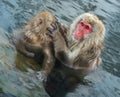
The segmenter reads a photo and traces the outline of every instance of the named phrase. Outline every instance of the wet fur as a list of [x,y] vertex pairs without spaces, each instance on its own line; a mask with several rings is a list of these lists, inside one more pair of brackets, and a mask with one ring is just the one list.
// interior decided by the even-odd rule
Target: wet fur
[[[34,18],[29,21],[25,27],[25,32],[24,33],[26,41],[32,44],[40,44],[45,43],[50,41],[50,37],[49,37],[46,35],[47,29],[51,24],[56,22],[57,21],[55,17],[49,12],[47,11],[43,11],[45,12],[41,12],[37,14]],[[40,20],[39,22],[40,18],[42,20],[42,24],[41,25],[39,24]]]
[[92,68],[96,68],[94,67],[100,64],[99,61],[98,63],[97,61],[95,66],[91,66],[94,65],[94,61],[97,60],[102,60],[98,58],[100,58],[101,51],[102,51],[104,47],[104,43],[105,29],[104,25],[95,15],[87,13],[86,13],[82,15],[75,20],[71,26],[70,33],[75,30],[73,28],[77,25],[74,25],[76,21],[77,22],[81,19],[82,19],[88,23],[90,23],[92,25],[93,29],[92,33],[85,39],[78,44],[79,45],[78,47],[80,48],[78,48],[80,51],[76,59],[73,64],[77,64],[76,65],[78,64],[78,66],[81,66],[81,61],[80,63],[81,59],[86,61],[89,64],[84,67],[90,68],[88,67]]
[[[67,31],[68,41],[68,45],[70,46],[66,46],[64,41],[61,40],[54,42],[55,47],[55,51],[58,52],[56,56],[63,64],[69,68],[71,68],[77,71],[85,72],[93,70],[101,63],[101,52],[103,51],[104,47],[104,41],[105,31],[105,27],[101,20],[98,19],[98,17],[92,14],[88,13],[84,13],[76,18],[73,22],[70,27],[70,30]],[[81,40],[78,41],[74,39],[73,34],[74,31],[78,23],[81,19],[88,23],[90,23],[92,25],[93,29],[92,33],[88,35],[85,39]],[[62,47],[60,44],[62,43]],[[61,38],[56,38],[59,39]],[[57,45],[58,43],[59,45]]]
[[[51,13],[47,11],[44,11],[39,13],[30,20],[22,31],[23,32],[18,31],[21,33],[18,34],[17,32],[16,35],[14,37],[14,41],[16,38],[16,42],[15,40],[14,43],[18,51],[19,51],[24,55],[28,57],[31,57],[36,59],[38,63],[42,63],[38,61],[42,58],[40,57],[43,56],[42,70],[45,71],[45,74],[42,76],[46,78],[48,74],[49,74],[51,70],[54,65],[54,49],[52,39],[50,36],[46,35],[47,31],[47,28],[52,24],[56,22],[57,22],[57,20]],[[36,46],[37,48],[37,49],[33,47]],[[42,24],[41,22],[42,19]]]

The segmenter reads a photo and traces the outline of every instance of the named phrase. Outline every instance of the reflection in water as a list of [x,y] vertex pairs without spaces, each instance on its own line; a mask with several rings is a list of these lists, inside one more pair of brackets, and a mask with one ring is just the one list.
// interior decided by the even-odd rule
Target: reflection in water
[[[115,76],[116,76],[120,77],[120,61],[119,63],[120,57],[120,44],[119,46],[120,38],[120,29],[119,31],[120,23],[120,11],[119,13],[120,7],[120,1],[118,0],[76,0],[72,1],[68,0],[29,0],[29,3],[28,0],[0,0],[0,27],[8,32],[12,33],[14,29],[22,27],[26,22],[29,19],[33,17],[33,15],[34,15],[40,11],[44,10],[48,10],[52,12],[58,19],[59,21],[68,25],[70,25],[73,19],[80,14],[86,12],[91,12],[99,16],[106,26],[106,30],[105,45],[105,51],[102,55],[103,61],[102,65],[103,69],[114,75],[112,79],[110,73],[107,81],[106,79],[105,82],[102,86],[102,81],[100,81],[100,84],[98,84],[100,88],[94,87],[95,91],[93,91],[88,86],[86,90],[85,86],[83,89],[78,89],[84,93],[84,88],[86,91],[90,89],[93,93],[93,96],[95,92],[99,94],[99,97],[107,97],[101,93],[98,92],[98,90],[104,92],[101,90],[108,91],[105,93],[109,94],[108,97],[118,97],[119,94],[120,96],[120,89],[116,88],[118,84],[117,85],[117,81],[115,81],[116,77]],[[15,80],[16,75],[13,74],[13,72],[14,71],[14,73],[19,72],[16,70],[11,70],[7,68],[9,68],[9,64],[15,64],[9,62],[14,62],[6,59],[6,63],[10,63],[5,66],[1,62],[0,65],[0,73],[3,71],[8,74],[12,75],[13,79]],[[4,76],[6,77],[0,75],[0,90],[2,86],[4,91],[10,90],[6,88],[8,87],[12,90],[10,92],[16,95],[20,95],[12,91],[14,85],[16,85],[12,83],[11,87],[10,84],[9,80],[8,83],[4,83],[7,77],[8,80],[8,76]],[[4,52],[0,52],[0,57],[2,61],[4,57],[6,54],[5,52],[8,50],[4,50]],[[23,86],[20,87],[23,88],[22,93],[26,93],[27,96],[24,95],[24,97],[28,97],[29,93]],[[28,66],[24,65],[19,65],[19,64],[18,60],[17,67],[18,65],[20,70],[25,70],[24,68]],[[29,65],[31,66],[29,67],[36,71],[36,67]],[[105,84],[109,86],[104,89],[102,88]],[[112,95],[111,91],[115,91],[117,91],[113,94]],[[115,83],[110,82],[110,79],[115,82]],[[37,94],[32,97],[36,97],[39,95]],[[73,97],[78,97],[80,96],[76,94],[77,95]],[[12,53],[11,56],[7,56],[13,58]],[[90,95],[86,96],[82,95],[85,97],[90,97],[88,96]],[[31,93],[37,93],[35,91]],[[109,89],[112,89],[110,92]],[[2,42],[4,41],[0,41],[0,43]],[[6,70],[8,71],[4,71],[4,69]],[[103,73],[107,74],[106,72]],[[101,77],[101,75],[98,76]],[[100,80],[99,77],[98,80]],[[9,53],[11,52],[6,52]],[[25,62],[21,63],[22,64]]]

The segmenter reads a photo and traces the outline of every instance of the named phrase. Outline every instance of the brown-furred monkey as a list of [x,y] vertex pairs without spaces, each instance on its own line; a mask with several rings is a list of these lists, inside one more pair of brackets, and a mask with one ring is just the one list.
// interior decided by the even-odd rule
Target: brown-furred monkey
[[[46,78],[48,74],[49,74],[51,70],[54,65],[54,49],[53,44],[52,40],[53,41],[52,37],[51,37],[48,35],[46,35],[47,31],[47,28],[51,26],[50,25],[54,24],[58,21],[57,20],[51,13],[47,11],[44,11],[39,13],[29,21],[23,30],[24,31],[22,31],[18,34],[19,33],[14,33],[14,39],[13,43],[14,43],[18,51],[19,51],[23,54],[28,57],[36,58],[37,56],[42,55],[44,56],[43,61],[42,70],[38,73],[42,73],[41,77]],[[39,48],[39,50],[35,50],[33,49],[34,50],[27,49],[27,45],[30,45],[35,46]],[[39,61],[40,60],[38,56],[37,61]]]
[[58,29],[54,30],[51,29],[56,28],[54,27],[59,25],[55,25],[49,28],[49,32],[48,34],[52,36],[54,40],[54,47],[56,54],[55,52],[55,56],[64,64],[64,67],[68,67],[69,69],[69,70],[64,68],[65,72],[66,70],[70,71],[69,73],[67,72],[65,73],[69,76],[71,76],[75,74],[76,71],[76,76],[82,79],[89,71],[93,70],[101,63],[101,59],[100,54],[101,56],[101,51],[102,51],[104,47],[104,43],[105,29],[104,25],[101,20],[98,19],[98,17],[90,13],[86,13],[82,14],[75,19],[71,25],[69,30],[67,32],[68,45],[67,47],[66,43],[63,38],[59,34],[58,36],[59,32]]

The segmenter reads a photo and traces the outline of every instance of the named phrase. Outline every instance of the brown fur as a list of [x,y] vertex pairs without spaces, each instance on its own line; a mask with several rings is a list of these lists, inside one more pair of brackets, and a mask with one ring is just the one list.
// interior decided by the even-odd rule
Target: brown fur
[[[39,13],[28,22],[23,31],[18,34],[18,32],[16,35],[14,39],[14,40],[16,39],[17,40],[13,42],[15,43],[17,49],[23,54],[28,57],[33,57],[37,59],[37,61],[41,60],[39,59],[38,55],[39,55],[43,54],[44,56],[43,62],[42,69],[44,72],[43,77],[47,77],[47,76],[51,70],[54,65],[54,50],[52,41],[53,41],[51,37],[48,35],[46,35],[47,29],[52,24],[56,23],[57,21],[57,20],[51,13],[47,11],[44,11]],[[38,49],[34,49],[34,46],[38,47],[36,48]],[[42,23],[41,21],[42,19]],[[38,58],[36,58],[37,56]]]
[[[103,23],[98,18],[98,17],[92,14],[88,13],[84,13],[76,18],[71,25],[70,30],[67,31],[68,41],[69,47],[65,45],[65,40],[64,42],[61,36],[57,35],[53,38],[56,38],[56,41],[54,42],[56,55],[59,60],[66,66],[77,71],[81,71],[82,73],[87,71],[95,69],[100,63],[101,61],[100,54],[101,56],[101,51],[103,50],[104,46],[104,42],[105,28]],[[73,34],[74,31],[78,23],[81,19],[85,21],[86,22],[91,24],[93,28],[92,33],[88,35],[88,36],[81,40],[78,40],[74,39]],[[56,33],[58,32],[57,30]]]
[[[49,42],[51,40],[50,37],[49,38],[46,34],[47,29],[51,24],[56,22],[57,21],[55,17],[49,12],[48,11],[45,11],[38,13],[34,18],[29,21],[25,27],[25,32],[24,33],[26,41],[32,44],[38,45],[36,44],[41,45],[42,43]],[[39,24],[40,20],[42,20],[42,24],[41,25]]]
[[[80,64],[82,60],[84,60],[88,63],[87,64],[82,66],[84,67],[84,66],[88,68],[90,67],[90,68],[94,67],[93,68],[98,65],[99,65],[97,62],[95,66],[92,66],[94,61],[99,59],[100,61],[99,57],[100,58],[101,51],[103,50],[104,46],[104,40],[105,28],[103,23],[94,15],[87,13],[85,15],[84,13],[84,16],[83,20],[89,23],[93,26],[93,30],[91,34],[85,39],[79,42],[78,47],[80,48],[78,48],[80,51],[77,57],[78,58],[74,58],[77,60],[74,60],[74,65],[76,65],[72,67],[78,66],[79,69],[79,65],[81,68],[81,64]],[[75,48],[74,46],[73,50]]]

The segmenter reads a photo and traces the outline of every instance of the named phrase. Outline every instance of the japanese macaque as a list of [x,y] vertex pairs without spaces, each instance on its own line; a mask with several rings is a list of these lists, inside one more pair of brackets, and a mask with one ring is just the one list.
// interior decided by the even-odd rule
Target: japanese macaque
[[[57,21],[56,19],[51,13],[47,11],[44,11],[39,13],[29,21],[22,32],[21,34],[21,31],[19,36],[18,33],[14,33],[16,34],[15,39],[17,36],[17,38],[19,37],[18,41],[16,41],[16,46],[19,51],[23,54],[28,57],[34,57],[34,53],[32,52],[30,52],[26,50],[25,45],[28,43],[32,45],[37,46],[43,50],[43,48],[47,48],[48,47],[44,45],[49,45],[52,39],[50,37],[46,35],[47,29],[51,24],[56,22]],[[26,41],[26,44],[25,43]]]
[[[105,29],[104,25],[101,20],[98,19],[98,17],[92,14],[88,13],[84,13],[76,18],[71,25],[69,30],[67,31],[68,41],[68,47],[66,44],[63,38],[64,37],[60,37],[58,29],[55,30],[49,29],[49,35],[53,36],[54,42],[55,56],[63,63],[65,68],[64,69],[66,71],[70,71],[69,73],[67,72],[65,73],[71,76],[77,72],[76,75],[77,76],[82,78],[90,71],[95,69],[101,62],[101,56],[100,58],[101,52],[104,48],[104,43]],[[58,25],[55,25],[50,28],[56,28],[54,27]],[[67,66],[69,69],[66,68]]]
[[[43,62],[42,69],[41,73],[43,70],[44,77],[46,77],[48,73],[49,74],[51,70],[54,65],[54,53],[53,42],[52,37],[46,34],[48,30],[46,29],[51,25],[56,23],[57,21],[57,20],[51,13],[47,11],[42,11],[44,12],[41,12],[34,17],[28,22],[23,31],[19,33],[19,36],[18,33],[15,33],[15,37],[13,42],[15,45],[18,51],[19,51],[26,56],[29,57],[33,58],[38,57],[37,60],[38,61],[40,60],[38,56],[43,56]],[[32,46],[34,46],[38,47],[38,50],[37,50],[33,48],[32,50]],[[27,49],[27,48],[29,45],[31,49]]]

